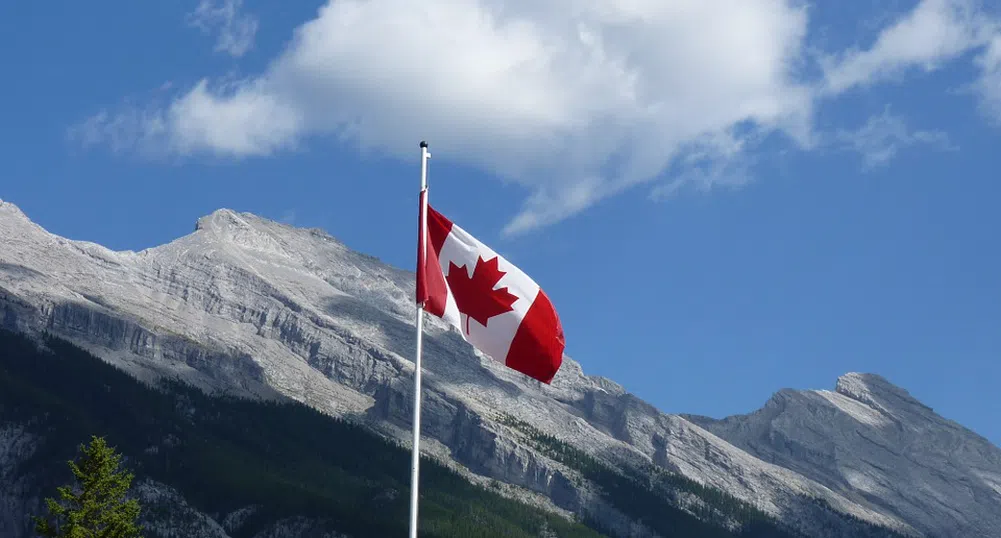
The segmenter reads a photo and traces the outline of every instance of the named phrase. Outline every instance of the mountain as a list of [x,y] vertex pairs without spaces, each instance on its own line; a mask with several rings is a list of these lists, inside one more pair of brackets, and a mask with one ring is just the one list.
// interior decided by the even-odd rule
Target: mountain
[[[65,461],[74,458],[73,447],[97,431],[125,456],[129,470],[137,474],[134,492],[142,504],[141,521],[148,537],[224,538],[398,536],[407,533],[409,453],[359,426],[340,421],[298,403],[207,396],[199,390],[175,381],[151,387],[65,341],[46,336],[38,344],[26,336],[0,329],[0,484],[0,537],[13,538],[27,535],[27,515],[41,513],[43,495],[51,495],[71,477]],[[495,488],[478,487],[444,466],[428,460],[423,467],[422,486],[423,537],[460,538],[501,536],[532,538],[544,530],[552,537],[599,538],[600,534],[552,513],[502,497]],[[709,525],[702,525],[701,534],[715,530]]]
[[[586,375],[569,356],[551,386],[538,383],[478,354],[457,334],[434,318],[426,318],[423,434],[422,449],[475,484],[500,483],[505,495],[558,514],[573,514],[613,536],[670,536],[650,514],[615,493],[631,491],[657,506],[662,502],[734,530],[764,519],[812,537],[893,534],[942,537],[1001,536],[1001,450],[975,434],[936,415],[882,378],[851,373],[838,380],[835,391],[781,391],[756,413],[722,420],[662,413],[611,380]],[[413,275],[351,250],[322,230],[297,228],[224,208],[198,220],[194,232],[165,245],[137,252],[115,252],[93,243],[58,238],[29,220],[14,204],[0,202],[0,326],[29,335],[47,334],[69,341],[145,382],[176,378],[208,393],[275,401],[293,400],[408,446],[414,341]]]
[[1001,536],[1001,449],[954,422],[945,419],[879,375],[852,373],[839,377],[834,391],[782,391],[772,397],[762,409],[747,415],[718,420],[690,416],[692,421],[755,457],[808,476],[843,496],[878,507],[881,511],[894,514],[918,528],[927,529],[940,536]]

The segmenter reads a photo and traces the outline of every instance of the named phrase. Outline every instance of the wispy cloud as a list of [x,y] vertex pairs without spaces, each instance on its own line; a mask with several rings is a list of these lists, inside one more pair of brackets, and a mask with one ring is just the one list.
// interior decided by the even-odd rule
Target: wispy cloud
[[758,136],[749,133],[738,135],[731,131],[712,135],[693,142],[683,156],[675,161],[670,180],[654,187],[649,194],[652,200],[664,200],[672,197],[686,187],[701,192],[708,192],[720,187],[733,188],[740,187],[751,181],[754,162],[753,151],[749,148],[759,143]]
[[980,98],[981,108],[988,117],[997,125],[1001,125],[1001,35],[995,37],[985,51],[976,61],[981,70],[981,77],[973,86]]
[[243,55],[252,47],[259,23],[255,17],[242,12],[243,0],[200,0],[199,6],[188,16],[188,23],[208,34],[218,33],[215,48],[215,52],[224,52],[238,58]]
[[836,143],[842,147],[859,153],[863,160],[863,168],[869,170],[885,165],[901,151],[914,146],[926,146],[933,149],[948,151],[957,149],[950,141],[948,136],[945,132],[933,130],[911,130],[902,117],[893,114],[887,105],[882,113],[871,117],[864,125],[855,130],[839,130],[835,137]]
[[68,130],[68,139],[86,148],[98,145],[107,145],[114,154],[137,152],[148,156],[156,141],[167,135],[167,128],[161,111],[157,109],[142,110],[136,107],[126,107],[125,109],[112,113],[106,110],[100,112]]
[[922,0],[915,8],[882,30],[872,46],[866,49],[854,49],[825,58],[825,84],[821,92],[835,95],[856,87],[863,87],[904,76],[909,70],[933,71],[972,49],[984,46],[998,30],[996,21],[980,9],[979,3],[973,0]]
[[[887,81],[915,70],[930,70],[981,47],[979,92],[984,109],[1001,117],[1001,45],[988,45],[998,26],[970,0],[923,0],[881,30],[871,46],[823,55],[819,71],[807,51],[808,10],[800,0],[635,0],[628,2],[441,0],[330,0],[313,18],[296,29],[287,47],[256,77],[224,84],[203,79],[157,111],[109,113],[89,121],[90,141],[103,132],[114,147],[124,147],[130,133],[139,145],[182,156],[211,155],[237,159],[289,151],[312,137],[325,136],[383,154],[411,158],[416,140],[428,139],[441,156],[475,165],[527,188],[526,201],[504,230],[514,234],[563,220],[601,200],[639,184],[651,183],[652,198],[664,198],[680,188],[743,184],[751,179],[757,139],[779,133],[799,148],[810,149],[817,138],[812,120],[815,107],[849,90]],[[857,131],[837,134],[863,154],[867,166],[877,166],[905,146],[931,142],[937,133],[900,131],[895,118],[883,114]],[[239,0],[203,3],[195,13],[233,35],[242,35]],[[220,39],[223,50],[239,40]]]

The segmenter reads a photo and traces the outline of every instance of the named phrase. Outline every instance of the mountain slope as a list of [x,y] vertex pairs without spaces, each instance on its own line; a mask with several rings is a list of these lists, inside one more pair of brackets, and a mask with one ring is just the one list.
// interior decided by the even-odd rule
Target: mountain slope
[[[15,538],[26,536],[28,515],[42,513],[41,496],[52,496],[71,476],[65,461],[74,458],[74,448],[93,434],[105,435],[137,476],[134,491],[143,504],[142,521],[150,538],[252,538],[277,533],[297,519],[299,528],[361,537],[404,535],[407,530],[409,452],[357,426],[338,421],[298,403],[208,397],[196,389],[175,382],[152,388],[64,341],[46,338],[44,351],[22,335],[0,330],[0,456],[0,485],[17,484],[16,497],[20,502],[6,510],[0,504],[0,536]],[[558,516],[501,497],[494,488],[478,488],[441,465],[426,461],[422,470],[422,536],[430,537],[504,536],[533,538],[545,530],[552,538],[598,538],[600,534]]]
[[691,417],[709,431],[763,460],[774,463],[811,477],[844,496],[872,504],[922,528],[933,528],[939,536],[1001,536],[1001,451],[989,441],[942,417],[879,375],[852,373],[839,377],[834,391],[782,391],[771,398],[764,408],[752,414],[719,420]]
[[[289,397],[334,415],[362,421],[375,430],[405,441],[409,432],[413,342],[413,275],[354,252],[321,231],[300,229],[223,209],[199,220],[194,232],[168,244],[140,252],[114,252],[92,243],[72,241],[49,234],[10,204],[0,204],[0,317],[4,326],[27,332],[50,331],[141,377],[175,376],[206,390],[268,398]],[[853,485],[833,483],[816,468],[762,456],[705,420],[661,413],[608,379],[585,376],[578,363],[567,357],[552,386],[539,384],[475,353],[461,338],[432,317],[427,325],[423,432],[428,452],[454,464],[471,479],[489,476],[521,488],[523,499],[577,513],[601,514],[604,523],[622,531],[635,523],[621,509],[609,505],[582,473],[533,445],[514,424],[524,423],[616,469],[641,469],[653,466],[680,474],[748,502],[814,536],[840,536],[852,523],[817,522],[827,513],[843,514],[908,533],[943,536],[971,520],[971,529],[987,537],[1001,525],[999,512],[990,510],[992,500],[964,505],[961,512],[931,521],[909,516],[933,498],[957,496],[963,484],[937,483],[934,491],[914,490],[907,481],[908,470],[890,469],[892,487],[909,509],[895,509]],[[823,439],[843,439],[843,423],[835,421],[817,434]],[[677,503],[696,514],[701,502],[679,495]],[[1001,467],[988,465],[979,481],[987,484]],[[950,465],[969,467],[960,457]]]

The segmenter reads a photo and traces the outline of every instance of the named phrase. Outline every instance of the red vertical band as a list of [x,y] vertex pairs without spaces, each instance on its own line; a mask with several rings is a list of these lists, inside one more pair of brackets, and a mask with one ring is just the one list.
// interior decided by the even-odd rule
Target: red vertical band
[[561,365],[565,342],[562,326],[554,307],[544,291],[540,289],[538,294],[519,326],[510,347],[505,361],[507,366],[549,385]]
[[451,221],[428,204],[427,208],[428,210],[428,234],[430,242],[430,246],[433,250],[436,258],[440,252],[447,237],[451,232],[453,225]]
[[426,194],[426,190],[422,190],[419,195],[418,230],[416,273],[416,301],[418,305],[426,302],[428,297],[428,291],[426,281],[426,263],[422,263],[425,253],[426,234],[423,229]]
[[[422,192],[420,202],[422,211],[427,207],[427,232],[426,237],[419,237],[418,246],[417,301],[424,303],[424,310],[439,317],[444,316],[447,299],[448,291],[444,275],[440,264],[438,255],[447,237],[451,231],[452,223],[426,203],[426,192]],[[420,265],[421,253],[425,248],[427,242],[425,262],[422,268]]]

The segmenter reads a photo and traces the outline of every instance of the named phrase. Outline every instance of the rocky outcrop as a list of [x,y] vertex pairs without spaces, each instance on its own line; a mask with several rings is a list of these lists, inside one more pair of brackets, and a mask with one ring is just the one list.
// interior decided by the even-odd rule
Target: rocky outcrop
[[146,533],[163,538],[230,538],[225,529],[211,517],[190,506],[179,492],[169,486],[149,479],[134,482],[132,491],[139,500],[143,508],[140,515],[140,523]]
[[[435,317],[427,317],[425,340],[422,447],[476,480],[498,480],[508,485],[510,493],[563,511],[593,513],[623,530],[634,524],[604,504],[585,480],[530,446],[503,418],[514,417],[616,467],[655,464],[726,492],[820,537],[826,532],[809,523],[818,506],[913,534],[942,535],[964,529],[976,535],[997,531],[1001,522],[997,505],[1001,492],[1001,450],[950,424],[887,382],[861,376],[842,378],[835,392],[782,391],[757,413],[721,421],[664,414],[608,379],[587,376],[569,356],[551,386],[538,383],[481,356]],[[413,275],[352,251],[324,232],[302,229],[223,209],[199,220],[194,232],[163,246],[138,252],[119,252],[49,234],[9,204],[0,204],[0,321],[24,331],[51,331],[138,375],[179,377],[202,388],[260,398],[287,397],[356,421],[408,444],[411,415],[414,335]],[[927,453],[916,440],[932,437],[939,448]]]

